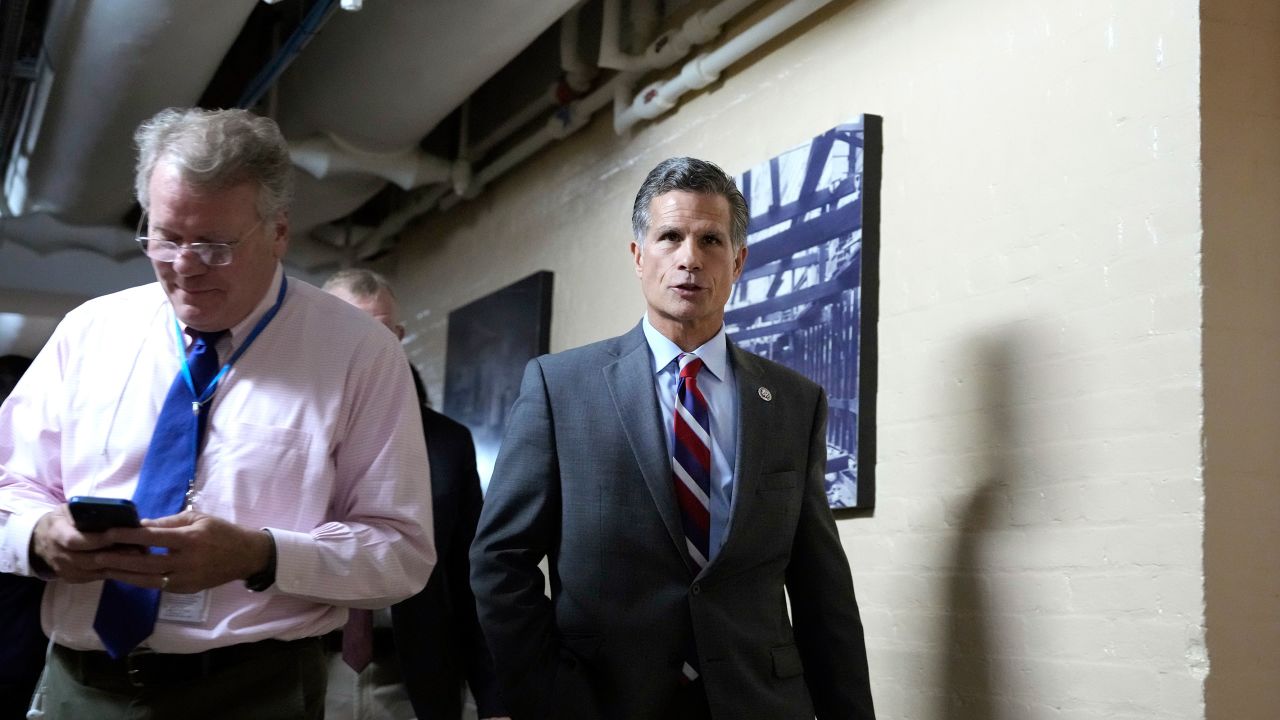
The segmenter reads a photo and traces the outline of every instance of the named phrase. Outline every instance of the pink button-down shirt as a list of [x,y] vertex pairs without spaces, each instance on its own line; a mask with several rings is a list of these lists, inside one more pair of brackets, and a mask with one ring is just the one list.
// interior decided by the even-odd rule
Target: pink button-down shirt
[[[326,633],[345,622],[346,606],[373,608],[389,605],[421,590],[435,562],[428,467],[419,412],[405,356],[393,335],[358,309],[299,280],[290,280],[282,309],[223,378],[211,403],[208,428],[195,479],[196,509],[247,527],[271,529],[277,548],[277,583],[265,593],[250,593],[239,580],[208,590],[208,618],[200,623],[159,622],[145,645],[159,652],[183,653],[269,638],[293,639]],[[95,299],[69,313],[0,411],[0,571],[31,575],[28,550],[35,522],[44,514],[76,494],[131,498],[166,391],[180,368],[172,310],[158,283]],[[92,627],[102,583],[74,584],[53,580],[45,593],[42,615],[45,630],[57,643],[80,650],[103,648]],[[283,275],[278,268],[274,282],[256,309],[218,347],[224,363],[276,299]]]

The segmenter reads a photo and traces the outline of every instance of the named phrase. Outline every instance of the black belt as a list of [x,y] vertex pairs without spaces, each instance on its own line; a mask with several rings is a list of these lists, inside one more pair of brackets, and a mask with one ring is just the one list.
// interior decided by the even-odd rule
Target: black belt
[[207,678],[248,661],[278,653],[305,650],[308,645],[318,646],[320,638],[315,637],[291,641],[269,640],[231,645],[196,653],[184,654],[156,653],[142,647],[119,659],[112,659],[106,652],[77,650],[54,644],[54,651],[67,665],[79,681],[89,686],[124,683],[137,688],[178,685]]

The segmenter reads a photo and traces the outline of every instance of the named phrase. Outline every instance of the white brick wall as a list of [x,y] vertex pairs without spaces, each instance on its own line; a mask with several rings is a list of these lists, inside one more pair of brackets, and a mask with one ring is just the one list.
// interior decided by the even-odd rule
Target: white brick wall
[[1202,421],[1199,4],[1193,0],[1145,0],[1101,3],[1048,0],[862,0],[836,3],[798,34],[630,138],[616,138],[605,117],[448,215],[428,218],[410,241],[398,273],[407,306],[432,312],[410,328],[419,335],[411,350],[440,398],[446,312],[540,268],[555,270],[553,351],[623,332],[639,318],[643,305],[626,253],[630,201],[645,172],[665,156],[693,153],[733,170],[747,167],[863,111],[885,116],[881,286],[878,503],[874,516],[840,521],[864,614],[878,709],[883,720],[1202,720],[1205,716]]

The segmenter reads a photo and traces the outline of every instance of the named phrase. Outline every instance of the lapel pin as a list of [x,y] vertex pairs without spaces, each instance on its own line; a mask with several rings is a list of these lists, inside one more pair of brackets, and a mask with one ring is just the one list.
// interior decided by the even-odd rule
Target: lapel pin
[[758,388],[758,393],[760,398],[765,401],[768,402],[772,400],[772,394],[770,390],[762,386]]

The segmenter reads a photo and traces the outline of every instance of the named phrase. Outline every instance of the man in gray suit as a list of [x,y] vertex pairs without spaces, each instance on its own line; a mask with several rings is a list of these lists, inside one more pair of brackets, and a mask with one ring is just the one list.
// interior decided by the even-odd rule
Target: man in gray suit
[[[472,579],[481,621],[515,720],[558,718],[621,720],[668,718],[789,720],[874,719],[863,633],[848,566],[824,492],[826,398],[821,387],[788,369],[739,349],[724,334],[724,306],[746,260],[747,207],[732,178],[710,162],[674,157],[651,170],[635,199],[631,250],[648,308],[635,329],[620,337],[530,361],[490,485],[472,552]],[[538,563],[546,557],[551,574],[549,599]]]

